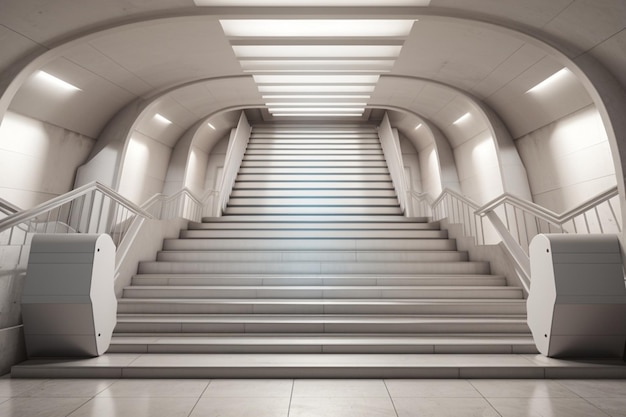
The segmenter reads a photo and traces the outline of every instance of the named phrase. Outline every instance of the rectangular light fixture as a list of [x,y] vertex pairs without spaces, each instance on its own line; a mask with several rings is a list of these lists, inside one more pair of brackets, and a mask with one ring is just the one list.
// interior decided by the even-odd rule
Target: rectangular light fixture
[[417,130],[421,128],[422,127],[422,123],[420,123],[413,129],[416,130]]
[[265,105],[269,107],[274,106],[293,106],[295,107],[300,106],[300,107],[307,106],[364,106],[368,104],[364,102],[330,102],[267,102]]
[[333,84],[337,83],[346,84],[373,84],[378,82],[379,76],[377,75],[254,75],[253,78],[257,84]]
[[526,91],[526,93],[531,93],[540,91],[553,84],[567,75],[571,72],[566,68],[564,68],[553,74],[544,80],[533,87]]
[[280,117],[360,117],[364,114],[360,113],[276,113],[271,116]]
[[351,113],[364,111],[364,107],[269,107],[268,110],[272,113],[277,112],[275,113],[306,112],[347,112]]
[[277,59],[273,60],[269,59],[242,59],[240,62],[243,71],[251,73],[258,72],[343,72],[349,71],[354,72],[390,72],[395,62],[395,59],[299,59]]
[[370,58],[397,58],[403,45],[396,45],[390,44],[388,45],[232,45],[235,55],[239,58],[266,58],[270,57],[279,58],[361,58],[365,57]]
[[295,3],[294,0],[194,0],[195,6],[222,6],[251,7],[258,6],[271,7],[278,6],[301,7],[309,7],[313,6],[326,7],[344,7],[355,6],[370,7],[405,6],[424,7],[429,5],[432,0],[299,0]]
[[452,123],[455,124],[455,125],[461,123],[469,118],[472,115],[468,112],[461,116],[456,120]]
[[259,85],[258,88],[260,93],[304,93],[308,92],[313,93],[321,93],[325,92],[332,93],[369,93],[373,92],[375,88],[375,84],[369,85],[328,85],[307,84],[303,85]]
[[82,91],[81,89],[67,82],[44,71],[40,71],[36,74],[36,78],[40,79],[48,84],[60,89],[68,91]]
[[413,24],[414,19],[289,19],[225,19],[219,20],[226,36],[233,37],[404,37],[408,36]]
[[212,130],[216,130],[215,126],[212,124],[211,123],[207,123],[208,127],[210,127]]
[[171,121],[160,114],[159,115],[158,113],[154,115],[154,119],[161,123],[166,124],[172,124],[172,122]]
[[371,95],[355,94],[353,95],[347,94],[285,94],[269,94],[265,95],[261,95],[263,99],[268,100],[280,99],[289,100],[293,99],[296,100],[306,100],[319,99],[323,100],[334,99],[352,99],[357,100],[370,99]]

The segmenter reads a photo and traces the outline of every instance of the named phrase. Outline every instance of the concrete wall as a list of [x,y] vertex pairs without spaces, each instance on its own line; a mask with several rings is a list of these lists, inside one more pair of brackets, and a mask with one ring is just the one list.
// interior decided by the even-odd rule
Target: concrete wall
[[423,192],[420,164],[418,152],[413,145],[410,140],[400,133],[399,135],[400,139],[400,145],[405,173],[408,187],[412,190],[419,193]]
[[616,178],[607,136],[600,117],[594,105],[590,105],[521,137],[516,140],[516,146],[525,165],[528,173],[533,199],[537,203],[559,213],[572,208],[616,184]]
[[42,121],[33,119],[14,112],[8,112],[0,124],[0,196],[21,208],[26,209],[72,190],[77,168],[84,163],[95,143],[94,139]]

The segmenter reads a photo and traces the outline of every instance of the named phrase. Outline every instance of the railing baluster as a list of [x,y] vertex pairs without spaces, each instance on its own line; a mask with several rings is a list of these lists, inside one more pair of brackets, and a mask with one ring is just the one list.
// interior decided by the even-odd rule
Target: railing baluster
[[604,230],[602,226],[602,222],[598,211],[598,207],[596,206],[594,209],[598,223],[598,226],[600,230],[600,233],[604,233]]
[[617,228],[620,233],[621,233],[622,229],[621,227],[621,223],[617,217],[614,210],[613,206],[610,199],[606,201],[607,202],[611,212],[613,218]]

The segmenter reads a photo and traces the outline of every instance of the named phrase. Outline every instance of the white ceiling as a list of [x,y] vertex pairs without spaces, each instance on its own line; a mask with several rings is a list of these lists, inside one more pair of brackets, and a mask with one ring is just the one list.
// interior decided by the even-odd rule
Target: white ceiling
[[266,17],[278,14],[294,17],[372,16],[376,18],[419,18],[405,42],[399,57],[389,76],[381,76],[371,102],[407,108],[436,121],[444,132],[456,112],[463,112],[460,93],[421,80],[434,80],[483,99],[499,114],[515,137],[533,130],[551,120],[591,101],[575,79],[569,80],[556,100],[542,101],[544,107],[538,106],[525,91],[562,67],[556,58],[522,37],[509,34],[477,20],[509,25],[565,46],[572,57],[587,53],[598,59],[626,85],[626,2],[622,0],[432,0],[429,7],[361,9],[326,8],[316,9],[280,8],[271,9],[227,8],[216,9],[196,7],[192,0],[57,0],[50,2],[31,0],[1,0],[0,5],[0,71],[10,68],[24,55],[39,52],[89,33],[128,22],[127,26],[97,34],[67,50],[43,66],[47,71],[83,89],[71,97],[45,96],[31,79],[20,90],[12,102],[12,109],[95,138],[110,118],[126,104],[137,98],[147,98],[166,90],[189,84],[172,93],[162,111],[183,131],[199,119],[221,107],[263,104],[252,77],[245,75],[218,21],[220,17]]

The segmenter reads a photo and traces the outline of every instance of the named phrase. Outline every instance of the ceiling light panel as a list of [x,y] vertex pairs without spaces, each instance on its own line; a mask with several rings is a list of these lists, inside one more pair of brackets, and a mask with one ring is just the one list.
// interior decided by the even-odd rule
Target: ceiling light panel
[[531,93],[538,92],[558,83],[558,82],[566,77],[571,74],[570,69],[564,68],[553,74],[544,80],[533,87],[526,91],[526,93]]
[[319,102],[267,102],[266,106],[270,107],[283,106],[340,106],[364,106],[368,104],[364,102],[332,102],[334,101],[326,102]]
[[297,112],[336,112],[350,113],[363,112],[365,107],[268,107],[270,112],[284,113]]
[[357,93],[370,93],[374,91],[376,85],[328,85],[307,84],[303,85],[258,85],[259,91],[262,93],[320,93],[324,92],[333,93],[348,93],[352,92]]
[[44,71],[38,71],[35,77],[49,85],[50,85],[61,90],[70,91],[82,91],[81,89],[67,82]]
[[411,30],[414,20],[384,19],[226,19],[220,21],[225,34],[229,37],[407,37]]
[[335,99],[340,99],[345,100],[352,99],[357,100],[370,99],[371,95],[364,95],[356,94],[352,95],[348,94],[305,94],[267,94],[262,96],[263,99],[268,100],[307,100],[318,99],[322,100]]
[[302,7],[309,7],[313,6],[328,7],[364,6],[371,7],[405,6],[424,7],[429,5],[432,0],[299,0],[296,2],[293,0],[194,0],[195,6],[235,6],[256,7],[260,6],[265,7],[279,6]]
[[273,113],[272,116],[279,117],[360,117],[364,114],[360,113]]
[[397,58],[403,45],[232,45],[235,55],[239,58],[265,58],[269,57],[280,58]]
[[366,60],[343,60],[339,59],[331,60],[299,60],[295,59],[283,60],[247,60],[243,59],[240,63],[244,72],[348,72],[390,72],[396,60],[390,59]]
[[377,82],[379,77],[378,75],[254,75],[253,78],[257,84],[334,84],[338,83],[345,84],[373,84]]

